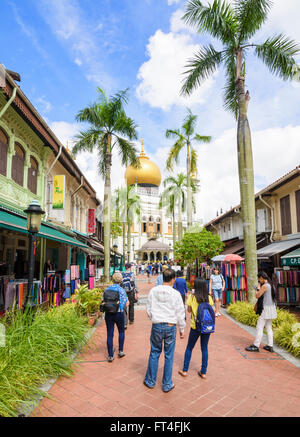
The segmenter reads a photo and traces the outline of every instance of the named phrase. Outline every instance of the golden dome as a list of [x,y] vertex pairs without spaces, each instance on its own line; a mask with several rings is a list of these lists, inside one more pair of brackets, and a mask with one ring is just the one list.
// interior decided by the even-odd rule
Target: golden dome
[[127,167],[125,174],[125,179],[128,186],[133,185],[136,183],[141,186],[160,186],[161,180],[161,173],[159,167],[146,156],[143,149],[143,140],[141,140],[142,144],[142,147],[139,159],[141,167],[137,169],[131,166],[131,165]]

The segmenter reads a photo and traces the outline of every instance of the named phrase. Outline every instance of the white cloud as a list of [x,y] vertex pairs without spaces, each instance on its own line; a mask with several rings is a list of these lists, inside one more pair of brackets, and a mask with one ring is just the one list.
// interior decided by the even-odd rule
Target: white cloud
[[36,100],[37,102],[38,107],[39,105],[40,111],[44,114],[46,114],[50,112],[53,108],[52,104],[48,101],[46,100],[45,96],[41,96]]
[[170,26],[171,32],[175,33],[183,31],[190,33],[195,33],[193,27],[186,25],[182,19],[183,16],[185,12],[183,9],[177,9],[172,15],[170,21]]
[[[198,160],[198,176],[200,180],[201,189],[197,197],[199,215],[205,223],[216,217],[216,212],[222,208],[223,212],[240,203],[240,197],[237,162],[236,129],[231,129],[224,132],[221,136],[217,138],[210,144],[203,144],[197,147],[199,159]],[[252,141],[255,181],[255,192],[259,191],[293,169],[300,164],[299,159],[299,148],[300,126],[287,126],[283,128],[268,129],[252,132]],[[288,149],[288,153],[282,152]]]
[[106,73],[104,66],[100,60],[102,58],[97,39],[95,30],[100,29],[100,23],[96,29],[86,20],[85,20],[81,9],[79,3],[73,0],[41,0],[39,7],[43,17],[53,32],[67,49],[69,50],[73,59],[75,58],[74,62],[78,65],[84,64],[86,73],[86,78],[90,81],[94,81],[97,85],[105,83],[105,87],[110,87],[112,82],[111,76]]
[[213,78],[208,79],[200,88],[187,98],[180,95],[185,67],[188,59],[193,57],[194,53],[201,47],[197,44],[194,44],[190,36],[186,34],[165,33],[158,29],[155,34],[151,36],[147,48],[147,52],[150,58],[140,67],[137,78],[141,81],[136,90],[137,97],[142,101],[147,103],[153,107],[161,108],[168,111],[172,105],[189,106],[197,104],[203,104],[213,83]]
[[181,0],[168,0],[168,5],[178,4],[180,1]]

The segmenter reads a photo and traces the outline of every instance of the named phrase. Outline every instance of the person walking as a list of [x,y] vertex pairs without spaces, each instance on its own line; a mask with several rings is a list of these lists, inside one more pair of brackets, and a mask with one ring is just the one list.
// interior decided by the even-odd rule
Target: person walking
[[151,282],[150,278],[152,269],[152,266],[150,262],[147,267],[147,271],[148,281],[149,284]]
[[120,285],[123,279],[121,272],[117,272],[112,275],[113,284],[108,287],[104,292],[102,304],[105,312],[105,320],[107,331],[107,340],[108,362],[112,362],[114,359],[113,339],[114,335],[114,325],[116,325],[119,333],[119,346],[118,357],[121,358],[125,356],[125,354],[123,350],[125,338],[124,319],[124,308],[129,305],[129,302],[125,290]]
[[142,275],[144,275],[145,269],[145,267],[144,262],[141,266],[141,271]]
[[215,301],[215,313],[216,317],[221,316],[220,309],[222,298],[222,292],[224,291],[225,287],[225,281],[223,276],[220,272],[219,267],[214,267],[213,270],[213,274],[211,274],[209,282],[209,293],[214,295]]
[[126,291],[129,303],[129,306],[124,308],[124,325],[126,330],[128,323],[128,319],[130,324],[134,324],[134,305],[136,298],[136,293],[138,293],[135,274],[132,271],[132,267],[130,263],[125,264],[126,271],[122,273],[123,280],[120,286]]
[[259,347],[262,339],[264,328],[266,329],[267,335],[267,344],[262,348],[270,352],[273,352],[273,339],[272,320],[277,318],[276,306],[275,299],[275,291],[270,282],[271,282],[266,272],[262,271],[258,273],[258,280],[259,284],[257,288],[256,294],[256,298],[258,299],[256,312],[259,316],[256,327],[256,336],[253,344],[244,349],[247,351],[254,352],[259,352]]
[[[185,377],[188,375],[188,371],[193,349],[199,337],[200,337],[200,341],[202,356],[202,363],[201,370],[197,373],[202,379],[206,379],[206,376],[208,364],[208,344],[210,337],[211,333],[202,334],[196,330],[196,321],[199,304],[207,301],[213,307],[213,300],[209,295],[207,283],[205,279],[200,278],[196,278],[194,284],[195,289],[194,294],[190,294],[187,301],[187,311],[192,314],[191,318],[190,327],[190,331],[188,341],[186,348],[184,359],[183,369],[178,371],[181,376]],[[214,314],[212,308],[212,316]]]
[[163,285],[153,287],[150,291],[148,297],[146,308],[148,316],[152,322],[150,341],[151,348],[149,358],[147,371],[144,379],[144,383],[149,389],[154,388],[156,383],[159,359],[164,346],[164,366],[162,384],[162,391],[167,392],[175,388],[172,379],[174,355],[176,340],[176,328],[178,323],[181,339],[184,338],[185,318],[185,309],[181,298],[178,292],[172,287],[175,281],[175,275],[172,270],[166,269],[163,273]]
[[156,286],[164,284],[163,283],[163,271],[165,271],[168,267],[167,265],[163,265],[162,268],[162,272],[157,278],[156,282]]
[[181,270],[176,272],[176,279],[173,288],[177,290],[180,294],[184,303],[185,305],[186,295],[188,292],[187,283],[185,279],[183,277],[183,273]]

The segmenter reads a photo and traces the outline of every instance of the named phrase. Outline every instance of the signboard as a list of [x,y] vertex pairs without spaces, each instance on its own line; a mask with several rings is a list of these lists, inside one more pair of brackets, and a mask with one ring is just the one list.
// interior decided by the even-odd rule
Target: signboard
[[282,266],[300,266],[300,256],[296,256],[294,257],[290,257],[281,259],[281,262]]
[[96,230],[95,211],[96,213],[95,209],[89,209],[88,212],[88,234],[94,234]]
[[55,175],[53,178],[53,183],[52,204],[52,209],[60,210],[64,210],[65,198],[65,176],[63,175]]

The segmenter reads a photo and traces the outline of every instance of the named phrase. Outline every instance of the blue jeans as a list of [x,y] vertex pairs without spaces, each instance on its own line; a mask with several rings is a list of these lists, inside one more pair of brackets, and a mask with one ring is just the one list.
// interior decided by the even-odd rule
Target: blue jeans
[[207,370],[208,360],[208,344],[210,336],[210,334],[202,334],[191,328],[185,353],[184,360],[184,365],[183,369],[186,373],[188,371],[191,358],[193,349],[200,335],[201,348],[202,354],[202,363],[201,372],[202,374],[206,374]]
[[125,338],[124,319],[124,315],[123,310],[122,312],[118,312],[114,314],[110,314],[106,313],[105,315],[105,319],[107,330],[107,343],[108,355],[112,357],[114,356],[113,349],[114,324],[115,325],[116,324],[118,329],[119,335],[119,352],[123,351],[124,342]]
[[163,391],[169,391],[173,387],[172,376],[174,355],[176,340],[176,325],[171,326],[167,323],[158,323],[152,325],[151,335],[150,339],[151,349],[148,364],[147,372],[144,380],[147,386],[154,387],[156,382],[159,358],[161,354],[163,345],[164,347],[164,354],[165,358],[162,385]]

